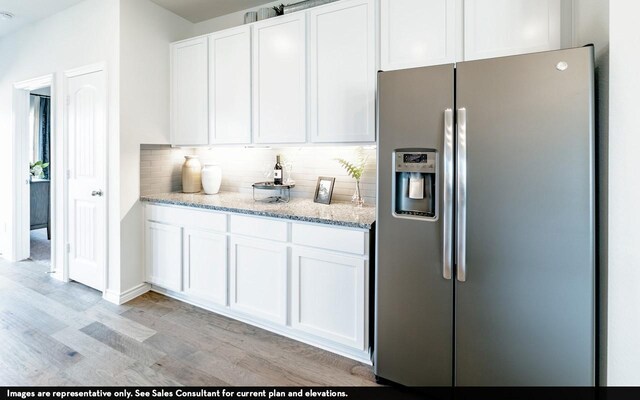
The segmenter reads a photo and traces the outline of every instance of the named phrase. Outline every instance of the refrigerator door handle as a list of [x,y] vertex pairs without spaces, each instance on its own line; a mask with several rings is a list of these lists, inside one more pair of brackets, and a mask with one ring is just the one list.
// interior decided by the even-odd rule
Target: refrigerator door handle
[[443,228],[443,277],[448,280],[452,279],[453,261],[453,205],[454,175],[454,117],[452,108],[444,110],[444,137],[443,172],[443,182],[444,187],[443,194],[443,210],[442,214]]
[[467,197],[467,114],[466,108],[461,108],[457,110],[457,214],[457,225],[456,229],[457,243],[456,251],[457,267],[456,272],[457,280],[461,282],[465,282],[467,273],[466,266],[466,219]]

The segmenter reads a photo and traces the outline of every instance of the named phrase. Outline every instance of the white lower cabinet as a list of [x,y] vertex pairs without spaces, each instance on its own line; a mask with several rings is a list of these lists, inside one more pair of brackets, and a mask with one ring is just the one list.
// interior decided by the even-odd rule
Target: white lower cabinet
[[201,210],[180,207],[149,204],[145,206],[146,276],[153,290],[301,341],[327,349],[363,362],[369,362],[369,234],[366,230],[330,226],[322,224],[292,222],[287,220]]
[[201,230],[189,229],[184,229],[183,239],[184,249],[184,289],[185,293],[222,306],[227,305],[227,239],[226,234]]
[[346,256],[332,252],[300,248],[294,248],[292,252],[291,307],[291,323],[293,328],[345,345],[365,351],[365,340],[367,333],[367,286],[366,261],[361,258]]
[[170,225],[149,221],[147,221],[145,229],[146,245],[146,271],[147,281],[170,290],[178,291],[182,291],[182,228],[177,226]]
[[287,308],[287,246],[282,244],[258,239],[231,237],[231,260],[230,267],[231,273],[230,304],[231,308],[258,318],[281,324],[286,324]]

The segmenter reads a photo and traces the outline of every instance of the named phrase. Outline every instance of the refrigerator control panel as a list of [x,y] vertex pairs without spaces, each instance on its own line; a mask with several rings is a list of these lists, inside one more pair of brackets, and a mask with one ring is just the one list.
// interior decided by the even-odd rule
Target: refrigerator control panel
[[395,168],[396,172],[408,172],[431,173],[435,173],[436,167],[436,152],[396,152]]

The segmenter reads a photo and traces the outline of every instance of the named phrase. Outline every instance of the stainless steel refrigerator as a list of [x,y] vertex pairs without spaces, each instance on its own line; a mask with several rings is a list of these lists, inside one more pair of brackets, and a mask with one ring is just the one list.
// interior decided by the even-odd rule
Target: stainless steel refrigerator
[[374,367],[377,378],[406,385],[449,386],[594,385],[596,365],[595,244],[594,71],[592,47],[588,47],[379,73],[378,118],[378,210],[377,221]]

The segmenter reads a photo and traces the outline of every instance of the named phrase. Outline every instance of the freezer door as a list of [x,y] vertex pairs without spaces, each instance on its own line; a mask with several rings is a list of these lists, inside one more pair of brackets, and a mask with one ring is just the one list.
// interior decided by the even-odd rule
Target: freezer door
[[[379,118],[377,231],[374,366],[376,376],[406,385],[452,385],[453,283],[443,256],[445,245],[443,234],[450,220],[444,219],[447,205],[451,206],[452,197],[444,198],[445,161],[449,161],[452,177],[453,167],[452,163],[454,70],[452,65],[379,73],[378,113]],[[392,173],[394,149],[424,148],[437,150],[439,163],[438,202],[438,216],[436,221],[401,218],[392,216]],[[445,135],[450,135],[450,154],[445,158]]]
[[456,282],[455,384],[459,386],[482,385],[539,385],[594,386],[595,357],[594,172],[594,76],[592,47],[457,64],[456,97],[461,135],[457,145],[466,148],[466,169],[458,171],[459,185],[459,195],[466,195],[457,211],[459,224],[465,225],[457,235],[465,244],[458,249],[459,274],[464,267],[464,278]]

